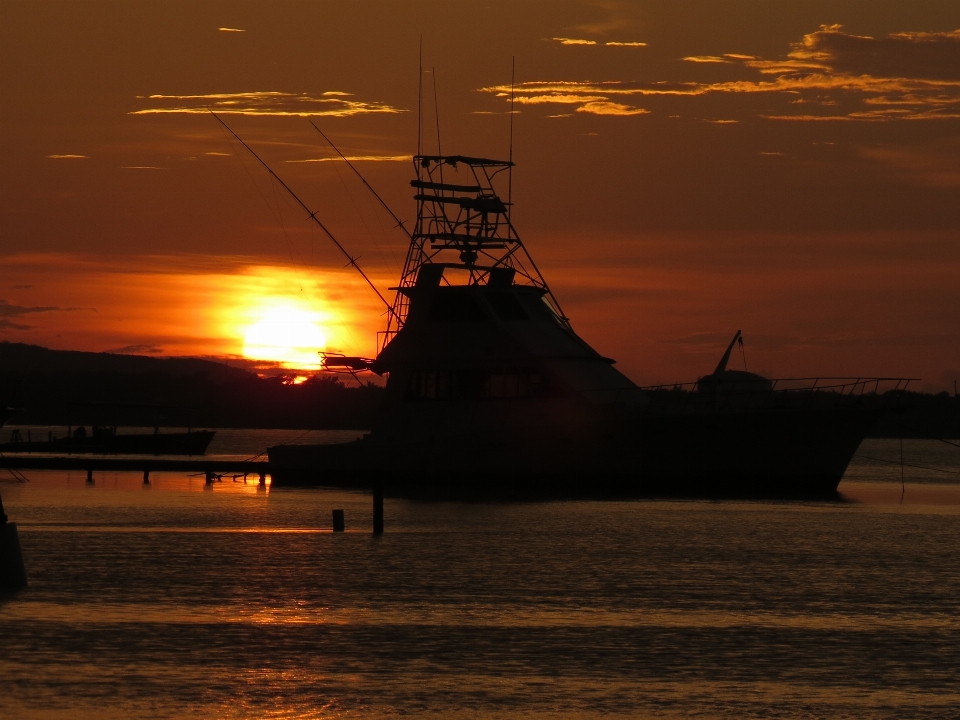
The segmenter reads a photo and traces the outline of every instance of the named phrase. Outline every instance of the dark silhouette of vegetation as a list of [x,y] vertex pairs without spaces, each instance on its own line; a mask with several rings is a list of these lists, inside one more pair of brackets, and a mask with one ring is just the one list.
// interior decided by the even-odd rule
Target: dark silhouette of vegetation
[[[18,343],[0,342],[0,405],[21,408],[12,422],[27,424],[119,425],[315,429],[370,429],[383,395],[383,388],[375,385],[361,387],[352,380],[347,385],[337,376],[318,374],[296,386],[289,375],[262,378],[254,373],[211,360],[187,358],[166,358],[56,350]],[[890,398],[889,408],[868,436],[888,438],[960,438],[960,399],[945,392],[935,395],[907,391]]]
[[347,385],[336,376],[318,374],[297,385],[290,376],[260,377],[254,373],[210,360],[182,358],[161,358],[53,350],[24,344],[0,342],[0,404],[21,408],[12,422],[27,424],[115,425],[329,429],[369,429],[384,391],[378,386]]

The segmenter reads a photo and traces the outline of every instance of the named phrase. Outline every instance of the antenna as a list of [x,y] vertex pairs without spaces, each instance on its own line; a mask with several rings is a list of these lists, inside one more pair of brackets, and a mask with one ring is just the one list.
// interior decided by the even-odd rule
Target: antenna
[[419,157],[422,153],[422,66],[422,58],[423,38],[421,34],[420,38],[419,51],[418,76],[418,113],[417,117],[418,123],[418,131],[417,154]]
[[311,119],[309,122],[325,141],[331,146],[350,168],[360,179],[367,188],[374,196],[402,230],[412,239],[411,233],[407,229],[402,222],[385,202],[380,195],[376,192],[359,171],[339,149],[319,128]]
[[437,140],[437,152],[438,156],[442,156],[440,133],[439,111],[438,104],[437,93],[436,72],[434,66],[431,70],[432,74],[434,99],[435,117]]
[[513,162],[513,133],[514,115],[515,93],[515,56],[512,56],[511,63],[511,84],[509,135],[509,148],[508,159],[510,163],[508,171],[508,199],[507,208],[508,212],[507,216],[509,221],[512,217],[512,184]]
[[210,111],[211,115],[238,140],[251,155],[260,162],[270,174],[308,214],[309,219],[313,220],[348,260],[348,265],[353,266],[387,308],[388,312],[393,313],[393,309],[373,283],[356,262],[355,258],[351,256],[336,238],[316,216],[316,212],[312,211],[254,150],[215,113]]

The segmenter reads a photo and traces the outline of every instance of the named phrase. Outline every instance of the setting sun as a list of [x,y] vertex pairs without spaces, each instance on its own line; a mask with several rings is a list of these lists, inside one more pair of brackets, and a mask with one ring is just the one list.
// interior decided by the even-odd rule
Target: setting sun
[[244,338],[243,355],[251,359],[272,361],[282,363],[287,367],[310,368],[319,366],[318,352],[326,347],[326,336],[317,323],[319,315],[315,312],[287,305],[265,309],[261,318],[245,330]]

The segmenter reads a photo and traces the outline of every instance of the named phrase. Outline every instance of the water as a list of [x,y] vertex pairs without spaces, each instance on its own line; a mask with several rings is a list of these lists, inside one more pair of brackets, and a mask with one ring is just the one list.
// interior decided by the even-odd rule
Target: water
[[[328,491],[258,491],[256,483],[226,480],[205,491],[203,479],[160,473],[146,490],[137,474],[103,474],[88,488],[83,473],[30,473],[29,484],[0,483],[7,512],[18,524],[31,586],[0,606],[0,718],[241,718],[414,717],[915,718],[955,716],[960,698],[960,474],[960,448],[924,441],[904,441],[905,466],[905,491],[901,489],[898,441],[865,441],[860,454],[841,486],[844,502],[576,502],[521,504],[429,504],[386,499],[386,534],[373,538],[369,496]],[[223,431],[211,454],[248,457],[288,432]],[[345,509],[348,532],[329,532],[333,508]],[[341,437],[315,432],[303,441]]]

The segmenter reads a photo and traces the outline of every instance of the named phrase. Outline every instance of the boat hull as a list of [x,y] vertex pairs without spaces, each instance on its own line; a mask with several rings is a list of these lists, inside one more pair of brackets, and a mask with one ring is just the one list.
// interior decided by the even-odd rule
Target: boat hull
[[289,445],[268,449],[274,487],[311,485],[365,489],[380,487],[388,494],[409,497],[460,499],[625,498],[653,496],[742,497],[833,497],[850,461],[879,412],[855,408],[824,408],[647,416],[620,423],[615,433],[588,440],[544,439],[506,446],[471,447],[468,443],[432,445],[426,443],[382,444],[369,439],[338,445]]

